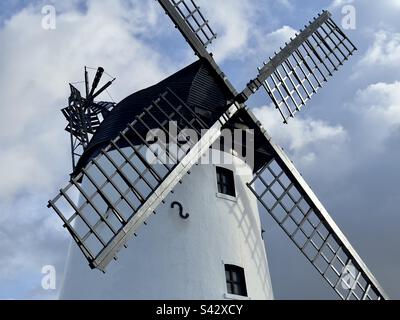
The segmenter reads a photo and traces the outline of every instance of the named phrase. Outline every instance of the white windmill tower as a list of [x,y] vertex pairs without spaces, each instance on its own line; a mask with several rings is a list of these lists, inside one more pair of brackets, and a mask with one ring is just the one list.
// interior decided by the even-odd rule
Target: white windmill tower
[[[116,105],[93,102],[100,92],[94,93],[104,69],[99,69],[90,91],[86,72],[86,100],[71,85],[70,105],[63,111],[69,122],[73,159],[79,157],[69,184],[48,204],[57,212],[76,243],[71,244],[61,298],[69,299],[272,299],[273,295],[258,210],[268,212],[316,269],[342,299],[387,299],[386,295],[366,266],[285,154],[271,139],[245,104],[252,94],[264,87],[286,122],[299,110],[333,73],[356,49],[330,17],[330,12],[324,11],[260,69],[257,78],[251,81],[241,93],[236,92],[205,47],[216,37],[193,0],[158,0],[161,5],[196,53],[199,60],[156,85],[133,94]],[[231,141],[224,134],[224,129],[240,129],[247,134],[245,139]],[[202,157],[210,153],[226,160],[220,164],[203,164]],[[102,273],[88,269],[84,257],[92,268],[108,272]],[[218,142],[222,135],[225,149]],[[108,264],[118,258],[118,263]],[[100,91],[109,86],[109,81]]]

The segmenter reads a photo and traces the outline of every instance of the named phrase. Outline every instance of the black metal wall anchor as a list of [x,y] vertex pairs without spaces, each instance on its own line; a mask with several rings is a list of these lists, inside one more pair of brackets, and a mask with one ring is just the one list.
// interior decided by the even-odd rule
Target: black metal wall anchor
[[177,205],[179,209],[179,216],[183,219],[185,220],[189,218],[190,214],[189,213],[183,214],[183,207],[181,203],[174,201],[176,202],[172,202],[171,207],[172,208],[176,207]]

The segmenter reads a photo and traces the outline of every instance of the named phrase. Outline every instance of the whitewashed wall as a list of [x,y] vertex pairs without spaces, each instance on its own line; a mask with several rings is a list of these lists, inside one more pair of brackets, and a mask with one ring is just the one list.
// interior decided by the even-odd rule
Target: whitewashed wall
[[[132,239],[128,244],[128,248],[120,251],[118,261],[110,264],[105,274],[89,268],[86,261],[74,242],[71,246],[68,258],[66,272],[60,299],[229,299],[236,298],[227,294],[224,263],[237,265],[244,268],[249,299],[272,299],[273,295],[264,244],[261,235],[261,229],[256,199],[244,183],[251,181],[252,171],[240,158],[232,157],[232,165],[223,166],[235,171],[235,185],[238,198],[217,195],[216,165],[196,165],[191,172],[166,200],[165,204],[161,206],[148,222],[148,226],[141,227],[136,238]],[[178,201],[183,205],[184,213],[189,213],[190,217],[186,221],[179,217],[178,208],[170,209],[172,201]]]

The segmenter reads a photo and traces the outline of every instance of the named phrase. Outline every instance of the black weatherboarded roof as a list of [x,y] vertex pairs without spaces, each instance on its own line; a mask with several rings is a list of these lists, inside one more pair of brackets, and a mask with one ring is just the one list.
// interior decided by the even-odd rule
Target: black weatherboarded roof
[[219,79],[205,61],[199,60],[176,73],[155,85],[132,94],[117,104],[111,113],[102,123],[96,132],[83,155],[81,157],[75,169],[75,174],[79,172],[92,158],[98,155],[101,149],[105,147],[125,129],[129,123],[133,122],[136,116],[142,113],[144,108],[150,106],[155,99],[169,88],[183,101],[196,112],[200,110],[208,110],[209,114],[210,125],[216,120],[215,115],[218,117],[224,110],[226,106],[233,97],[223,84],[221,84]]

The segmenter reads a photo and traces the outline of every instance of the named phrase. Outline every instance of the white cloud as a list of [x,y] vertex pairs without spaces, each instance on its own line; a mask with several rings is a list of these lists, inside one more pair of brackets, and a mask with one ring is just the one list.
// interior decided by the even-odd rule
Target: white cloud
[[347,133],[342,126],[332,126],[321,120],[316,120],[309,118],[302,119],[298,117],[289,120],[289,124],[283,127],[281,118],[278,111],[271,107],[264,107],[253,109],[255,114],[269,133],[280,143],[289,147],[291,152],[301,152],[306,150],[310,147],[323,143],[339,144],[345,141]]
[[355,113],[362,125],[361,129],[365,135],[365,139],[368,139],[370,145],[376,146],[385,147],[381,144],[393,134],[397,134],[400,129],[400,82],[397,81],[393,83],[378,83],[367,86],[366,88],[358,91],[354,100],[349,104],[353,112]]
[[[357,7],[360,7],[364,5],[367,6],[371,6],[369,7],[376,5],[376,1],[372,0],[333,0],[329,7],[330,9],[340,8],[348,4],[353,4]],[[386,0],[379,3],[379,6],[396,10],[396,9],[400,9],[400,2],[397,0]]]
[[[161,56],[140,40],[131,34],[154,28],[154,19],[150,9],[150,20],[144,20],[141,11],[143,4],[133,5],[131,10],[127,10],[120,1],[109,1],[92,1],[88,3],[88,12],[84,14],[74,11],[65,11],[57,17],[57,29],[53,31],[46,31],[41,28],[41,16],[34,7],[27,8],[11,19],[0,32],[0,41],[2,45],[0,92],[2,99],[0,123],[0,142],[4,156],[0,160],[3,179],[0,184],[0,197],[10,196],[24,188],[42,187],[45,182],[52,183],[56,180],[54,176],[61,164],[65,166],[66,151],[68,150],[67,134],[62,131],[65,123],[59,110],[67,103],[68,89],[68,82],[83,80],[83,65],[89,65],[95,67],[103,65],[109,73],[119,76],[111,90],[115,99],[120,99],[138,89],[162,79],[172,66],[163,62]],[[107,95],[102,99],[110,99]],[[134,19],[135,15],[142,18]]]
[[388,1],[394,8],[399,9],[400,9],[400,1],[396,0],[388,0]]
[[[0,31],[0,94],[2,98],[0,124],[1,169],[0,196],[0,271],[0,295],[7,291],[1,280],[9,279],[13,288],[20,282],[30,282],[20,286],[18,293],[10,293],[7,298],[31,297],[36,287],[40,285],[40,269],[43,264],[55,263],[61,270],[68,236],[57,217],[45,208],[46,201],[67,177],[69,166],[68,135],[62,131],[65,123],[59,109],[66,104],[68,92],[67,82],[82,80],[82,68],[85,64],[95,67],[101,65],[118,78],[111,91],[115,99],[120,99],[138,89],[155,82],[176,69],[162,48],[159,54],[153,50],[152,38],[168,32],[176,39],[180,37],[163,14],[156,1],[124,0],[89,1],[85,13],[77,11],[79,0],[69,1],[53,1],[59,12],[56,31],[44,31],[41,27],[40,7],[31,6],[12,18]],[[375,71],[376,65],[386,67],[387,59],[398,66],[398,12],[400,0],[388,0],[378,2],[369,0],[355,1],[358,18],[357,30],[351,35],[363,45],[370,35],[382,34],[374,40],[365,58],[373,62],[375,66],[358,65],[362,76],[346,84],[352,93],[363,87],[349,104],[351,108],[332,113],[334,105],[329,109],[335,120],[334,124],[304,113],[284,127],[277,111],[269,107],[261,107],[255,110],[273,139],[289,149],[289,153],[316,191],[330,201],[333,214],[342,215],[342,222],[351,222],[357,214],[357,210],[347,210],[354,207],[363,215],[362,229],[359,220],[349,235],[352,241],[360,228],[375,236],[380,235],[375,228],[385,232],[399,221],[387,216],[386,211],[396,216],[398,195],[396,173],[397,159],[395,150],[390,151],[391,157],[378,157],[375,152],[379,145],[388,152],[382,141],[392,136],[399,124],[399,83],[391,80],[379,83],[375,80],[359,84]],[[239,59],[250,56],[258,64],[286,41],[295,31],[289,27],[268,23],[282,19],[268,11],[269,0],[258,2],[231,0],[228,12],[226,1],[204,1],[204,10],[211,24],[219,34],[215,50],[217,60]],[[394,252],[397,238],[393,232],[394,242],[378,237],[369,242],[377,247],[382,246]],[[393,177],[394,184],[369,190],[371,181]],[[326,103],[339,102],[338,93],[343,89],[339,84],[337,89],[330,87]],[[398,291],[397,275],[395,271],[386,274],[388,280],[383,286],[393,285],[392,292]],[[388,265],[367,248],[364,252],[368,252],[378,271]],[[291,287],[283,297],[292,297],[296,288]],[[336,0],[337,9],[350,1]],[[368,243],[368,238],[359,234],[358,241]],[[377,217],[373,226],[369,222],[375,213]],[[304,297],[304,290],[299,286],[299,297]],[[301,9],[311,9],[301,3]],[[319,3],[312,10],[319,11]],[[278,265],[286,277],[285,269]],[[326,292],[324,287],[318,294]],[[385,213],[385,221],[380,217]],[[364,203],[370,199],[369,206]]]
[[371,118],[377,123],[381,123],[383,127],[400,125],[400,82],[395,82],[393,83],[379,83],[370,85],[365,89],[358,92],[356,99],[358,112],[362,112],[365,117]]
[[[0,30],[1,51],[0,56],[0,94],[2,101],[0,108],[0,146],[2,153],[0,160],[1,175],[0,190],[0,281],[13,281],[14,287],[26,277],[36,278],[34,283],[27,283],[15,297],[30,297],[27,291],[40,287],[40,270],[43,265],[53,263],[62,270],[68,236],[56,215],[46,208],[47,200],[67,181],[70,168],[69,137],[63,130],[66,124],[60,111],[66,105],[69,93],[68,82],[83,81],[83,65],[102,66],[111,74],[119,77],[110,90],[116,100],[121,99],[135,91],[158,81],[176,69],[174,64],[151,47],[143,38],[160,33],[158,19],[163,10],[154,11],[155,2],[131,1],[133,2],[109,0],[98,1],[90,0],[84,13],[78,10],[76,5],[65,5],[63,1],[54,3],[58,11],[56,31],[47,31],[41,28],[41,6],[30,5],[8,20]],[[0,290],[0,298],[6,293]],[[14,298],[11,292],[6,298]],[[110,99],[105,94],[102,99]]]
[[329,9],[334,9],[340,7],[342,7],[348,4],[351,4],[355,1],[353,0],[332,0],[334,1],[330,4]]
[[220,61],[230,58],[237,58],[247,46],[251,36],[251,32],[255,30],[253,27],[255,23],[256,7],[254,4],[248,1],[234,0],[229,1],[229,7],[225,0],[219,0],[213,1],[211,5],[205,0],[197,1],[210,22],[210,24],[214,31],[218,30],[218,39],[214,41],[213,50],[216,54],[216,58]]
[[374,36],[374,41],[365,54],[360,62],[361,67],[365,67],[372,68],[379,66],[389,67],[392,68],[400,65],[400,33],[387,31],[385,30],[381,30],[376,32]]
[[298,31],[289,26],[284,26],[266,35],[259,34],[259,47],[260,45],[259,51],[265,51],[268,55],[272,56],[274,52],[279,52],[281,47],[282,49],[285,45],[285,43],[290,41],[290,38],[294,37],[297,32]]
[[[269,25],[265,21],[267,16],[271,13],[264,10],[260,11],[260,7],[267,9],[270,1],[266,1],[256,4],[249,1],[232,0],[228,3],[224,0],[217,0],[210,3],[206,0],[198,1],[202,10],[209,21],[212,28],[217,31],[218,37],[214,42],[212,51],[215,53],[215,57],[218,61],[229,60],[240,60],[252,55],[262,56],[266,52],[272,53],[272,50],[277,50],[297,32],[288,26],[284,26],[272,32],[267,32]],[[279,4],[287,8],[292,8],[291,2],[287,0],[279,0]],[[261,21],[263,28],[260,28]]]
[[279,4],[291,10],[295,8],[294,7],[291,1],[289,0],[278,0]]

